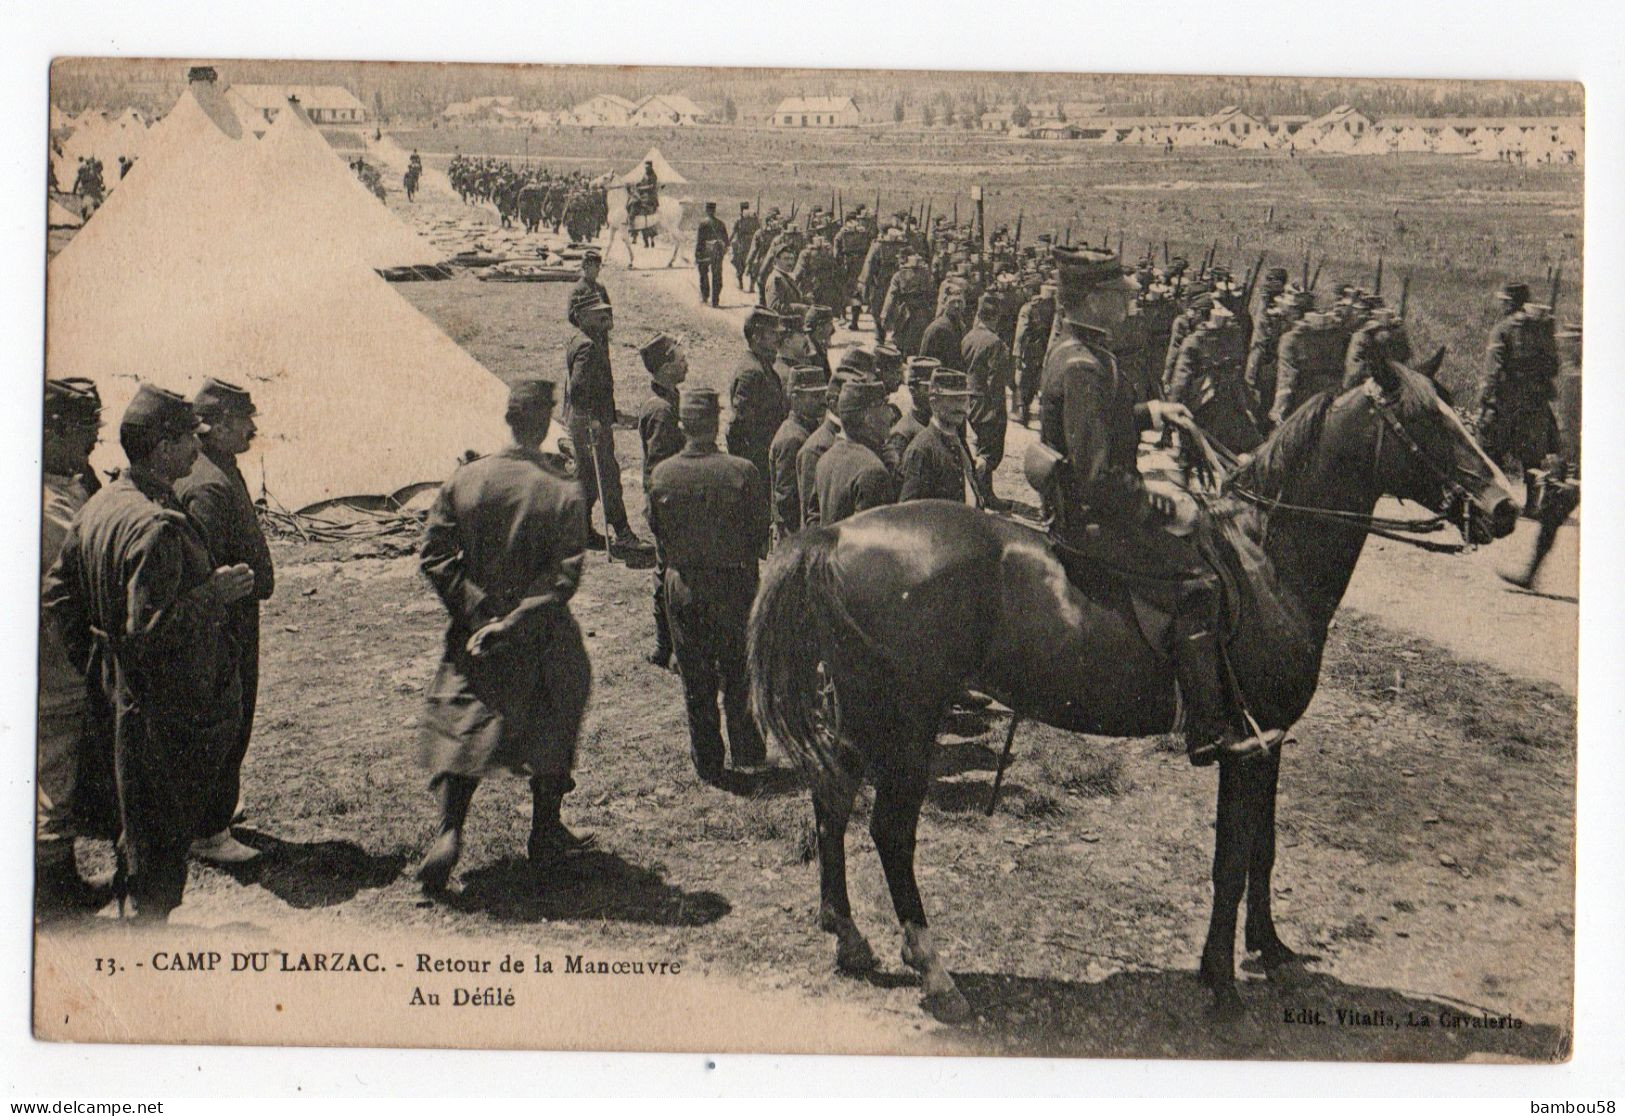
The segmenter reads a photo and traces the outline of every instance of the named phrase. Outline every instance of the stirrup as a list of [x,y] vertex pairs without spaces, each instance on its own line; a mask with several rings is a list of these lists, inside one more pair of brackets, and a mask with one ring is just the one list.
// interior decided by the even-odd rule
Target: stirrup
[[1279,750],[1281,746],[1293,739],[1282,729],[1263,730],[1241,739],[1230,739],[1227,735],[1190,749],[1187,753],[1191,764],[1198,767],[1209,766],[1222,760],[1235,760],[1250,761],[1266,757]]

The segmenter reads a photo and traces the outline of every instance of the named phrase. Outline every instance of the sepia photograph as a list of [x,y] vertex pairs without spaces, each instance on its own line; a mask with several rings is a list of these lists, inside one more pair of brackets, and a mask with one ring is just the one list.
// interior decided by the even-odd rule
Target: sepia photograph
[[33,885],[32,1033],[52,1042],[1559,1065],[1575,1050],[1575,941],[1587,91],[1575,80],[517,64],[68,55],[50,64]]

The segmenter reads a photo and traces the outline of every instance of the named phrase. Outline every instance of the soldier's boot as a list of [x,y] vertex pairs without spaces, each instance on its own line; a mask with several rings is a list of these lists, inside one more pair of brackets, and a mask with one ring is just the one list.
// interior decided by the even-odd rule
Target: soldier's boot
[[532,824],[527,844],[527,856],[534,866],[546,866],[566,854],[591,848],[596,836],[589,834],[577,835],[569,830],[560,819],[563,796],[575,787],[574,780],[567,775],[562,777],[552,776],[535,777],[530,780],[533,802]]
[[1522,589],[1531,589],[1542,564],[1555,543],[1560,528],[1577,506],[1579,500],[1578,486],[1548,478],[1539,481],[1538,519],[1539,529],[1527,561],[1515,571],[1499,571],[1502,579]]
[[432,894],[444,891],[460,856],[463,830],[473,795],[478,786],[478,779],[467,776],[447,774],[437,777],[433,788],[437,797],[440,815],[437,834],[415,875],[425,891]]
[[71,839],[43,843],[36,854],[36,911],[45,917],[95,911],[105,904],[112,894],[109,889],[91,884],[79,875],[74,858]]
[[1225,669],[1217,636],[1208,625],[1175,620],[1175,673],[1187,705],[1185,734],[1188,760],[1194,766],[1208,766],[1223,759],[1249,759],[1264,756],[1279,746],[1286,735],[1280,730],[1245,732],[1235,728],[1236,719],[1224,677]]
[[855,300],[849,304],[849,328],[853,331],[857,331],[859,328],[860,304]]
[[664,669],[670,667],[673,651],[673,646],[668,615],[664,606],[664,599],[662,571],[657,568],[655,575],[656,582],[653,603],[653,614],[655,626],[655,648],[645,656],[647,662],[654,666]]

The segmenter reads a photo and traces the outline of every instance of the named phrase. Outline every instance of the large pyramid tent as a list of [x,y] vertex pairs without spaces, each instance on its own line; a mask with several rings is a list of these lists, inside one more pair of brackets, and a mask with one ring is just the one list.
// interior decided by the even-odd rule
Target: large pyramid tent
[[1453,127],[1446,127],[1441,129],[1433,144],[1433,149],[1436,153],[1454,155],[1467,155],[1474,154],[1478,149],[1458,131]]
[[290,103],[253,147],[259,166],[244,187],[254,195],[254,204],[277,208],[284,219],[297,225],[308,238],[331,251],[353,251],[375,269],[432,268],[447,255],[406,226],[372,195],[334,152],[301,109]]
[[644,162],[652,163],[661,185],[688,185],[688,180],[669,164],[657,148],[651,148],[633,168],[618,180],[623,183],[634,184],[642,179],[644,172]]
[[92,460],[102,470],[124,463],[115,437],[118,419],[142,379],[189,395],[210,375],[249,387],[259,409],[260,437],[241,463],[251,491],[292,510],[341,497],[386,495],[418,482],[444,480],[466,449],[486,451],[503,443],[505,391],[498,380],[391,289],[350,245],[323,243],[278,206],[256,206],[251,192],[219,187],[268,170],[260,140],[227,137],[192,89],[153,131],[147,153],[103,208],[50,264],[47,281],[47,376],[91,376],[102,392],[110,432]]

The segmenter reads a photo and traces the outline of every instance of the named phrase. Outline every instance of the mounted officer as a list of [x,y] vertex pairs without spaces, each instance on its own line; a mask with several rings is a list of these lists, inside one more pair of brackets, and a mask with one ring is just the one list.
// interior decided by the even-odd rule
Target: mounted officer
[[1063,551],[1122,580],[1136,595],[1167,604],[1172,615],[1172,656],[1182,695],[1191,708],[1186,720],[1187,754],[1194,765],[1263,753],[1281,740],[1279,731],[1252,738],[1240,727],[1234,696],[1228,689],[1218,630],[1219,596],[1217,576],[1194,544],[1163,529],[1176,510],[1168,497],[1148,491],[1136,466],[1140,430],[1172,424],[1194,434],[1194,420],[1185,405],[1158,400],[1137,403],[1110,350],[1113,329],[1124,320],[1136,287],[1123,276],[1115,253],[1057,246],[1059,325],[1044,370],[1041,438],[1045,448],[1030,453],[1029,476],[1040,482],[1052,520],[1052,533]]

